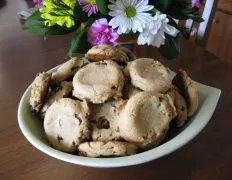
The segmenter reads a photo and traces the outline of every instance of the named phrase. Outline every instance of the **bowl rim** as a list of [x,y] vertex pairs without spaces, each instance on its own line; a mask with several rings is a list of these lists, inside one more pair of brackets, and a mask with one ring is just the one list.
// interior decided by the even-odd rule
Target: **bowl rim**
[[[24,122],[23,112],[25,108],[24,103],[26,96],[30,93],[31,85],[28,87],[21,98],[18,108],[17,116],[19,126],[23,134],[30,143],[38,149],[48,155],[60,160],[74,164],[91,167],[109,168],[118,167],[130,166],[140,164],[154,160],[162,157],[174,151],[175,151],[189,142],[196,136],[200,133],[207,124],[211,118],[215,110],[221,93],[220,89],[215,88],[196,82],[195,82],[198,89],[208,93],[197,113],[193,116],[194,120],[192,121],[190,125],[172,139],[159,146],[154,148],[134,155],[122,157],[106,158],[97,158],[83,157],[76,155],[69,154],[55,149],[51,147],[39,140],[31,133],[27,131],[27,128]],[[56,68],[52,68],[49,72],[53,71]]]

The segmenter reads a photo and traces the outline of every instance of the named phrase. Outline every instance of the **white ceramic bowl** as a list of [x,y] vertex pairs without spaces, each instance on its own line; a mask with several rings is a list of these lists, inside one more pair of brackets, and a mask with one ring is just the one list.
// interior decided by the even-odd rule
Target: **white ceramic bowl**
[[43,127],[43,123],[30,112],[29,103],[30,92],[31,86],[29,86],[22,96],[18,109],[18,121],[20,128],[24,135],[30,143],[38,149],[47,154],[55,158],[71,163],[86,166],[107,168],[110,167],[118,167],[134,165],[143,163],[151,161],[157,159],[170,153],[174,151],[183,146],[194,138],[206,125],[209,121],[215,109],[219,99],[221,91],[218,89],[211,87],[198,83],[196,83],[199,92],[200,100],[200,104],[199,108],[197,112],[194,116],[189,119],[188,123],[186,123],[184,127],[180,128],[173,132],[169,134],[165,141],[159,146],[147,151],[137,154],[129,156],[124,157],[108,158],[95,158],[83,157],[76,155],[69,154],[55,149],[50,146],[44,132]]

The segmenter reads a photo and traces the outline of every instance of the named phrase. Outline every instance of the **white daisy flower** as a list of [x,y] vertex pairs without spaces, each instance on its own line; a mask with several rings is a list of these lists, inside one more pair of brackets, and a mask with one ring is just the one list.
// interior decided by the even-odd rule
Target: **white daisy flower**
[[137,43],[140,45],[145,45],[145,44],[154,46],[155,47],[159,48],[160,46],[165,44],[165,33],[171,36],[176,37],[179,32],[176,28],[168,24],[169,20],[166,14],[162,14],[159,12],[157,12],[155,16],[152,19],[152,20],[144,31],[140,33]]
[[110,10],[109,15],[113,17],[110,21],[109,24],[113,29],[118,28],[118,30],[117,30],[119,34],[128,33],[132,30],[134,33],[138,31],[138,32],[142,32],[146,27],[152,19],[152,15],[146,12],[149,11],[153,9],[153,5],[148,5],[148,0],[109,0],[112,4],[108,5],[108,7],[111,11]]

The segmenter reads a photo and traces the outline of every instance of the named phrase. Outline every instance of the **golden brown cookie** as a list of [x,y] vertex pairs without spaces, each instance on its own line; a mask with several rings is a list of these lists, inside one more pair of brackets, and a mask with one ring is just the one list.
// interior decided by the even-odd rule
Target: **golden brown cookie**
[[92,139],[95,141],[103,141],[118,140],[121,138],[118,125],[119,113],[120,107],[126,102],[123,100],[113,100],[115,101],[110,101],[106,103],[102,104],[95,104],[91,105],[91,111],[90,120],[92,128]]
[[90,137],[89,121],[88,118],[90,113],[88,105],[86,101],[80,102],[82,101],[75,100],[68,98],[62,98],[52,104],[48,109],[45,115],[44,124],[44,129],[49,141],[53,147],[59,150],[67,152],[75,152],[79,144]]
[[129,62],[126,69],[124,70],[125,74],[130,76],[132,85],[144,91],[154,93],[162,93],[167,91],[171,86],[172,78],[170,73],[167,68],[158,61],[148,58],[141,58],[133,61]]
[[77,72],[77,70],[83,66],[83,61],[79,58],[77,57],[73,57],[73,58],[61,65],[60,65],[56,71],[52,73],[51,84],[54,86],[58,85],[58,84],[72,76]]
[[171,99],[164,95],[160,94],[153,95],[145,92],[141,92],[131,97],[123,109],[120,113],[119,124],[120,132],[122,137],[129,142],[135,143],[143,148],[148,148],[155,145],[159,144],[163,138],[164,138],[169,127],[169,124],[176,115],[176,110]]
[[43,118],[47,110],[51,105],[52,104],[56,101],[57,101],[62,98],[66,97],[70,94],[71,94],[73,88],[72,86],[72,82],[68,82],[64,81],[62,82],[61,82],[60,86],[59,86],[53,91],[52,91],[50,96],[46,99],[44,104],[40,112],[40,116]]
[[75,75],[73,79],[73,96],[74,96],[80,99],[85,99],[95,104],[98,104],[103,103],[111,98],[117,99],[121,97],[122,95],[122,91],[124,84],[124,77],[122,72],[120,68],[115,61],[107,60],[105,61],[95,62],[88,64],[78,71]]
[[104,142],[98,141],[94,141],[96,142],[85,142],[79,145],[78,150],[79,148],[79,154],[84,156],[93,157],[103,157],[120,156],[125,156],[135,154],[139,148],[134,144],[126,142],[112,141]]
[[124,63],[129,61],[129,59],[126,53],[123,51],[115,47],[108,45],[96,45],[98,46],[94,46],[86,53],[85,57],[90,60],[92,61],[96,61],[111,60]]
[[167,94],[169,94],[172,99],[173,99],[174,105],[176,108],[177,114],[176,119],[175,117],[177,127],[180,127],[184,125],[188,118],[187,113],[188,115],[188,110],[186,102],[184,98],[181,94],[178,88],[176,87],[174,87],[168,91]]
[[31,107],[34,112],[38,113],[42,107],[43,104],[49,90],[50,81],[51,79],[51,75],[50,73],[42,72],[43,73],[39,73],[34,80],[31,86],[31,94],[29,102]]
[[174,78],[172,82],[173,82],[173,84],[177,86],[181,91],[187,103],[188,109],[188,116],[191,116],[197,111],[199,103],[199,97],[197,89],[194,82],[193,81],[184,70],[179,70],[177,74]]

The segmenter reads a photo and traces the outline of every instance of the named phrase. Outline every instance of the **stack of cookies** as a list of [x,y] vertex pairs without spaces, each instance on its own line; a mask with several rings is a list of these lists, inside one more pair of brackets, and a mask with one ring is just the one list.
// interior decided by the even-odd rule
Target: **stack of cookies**
[[124,156],[133,154],[157,146],[164,138],[167,134],[171,122],[175,122],[178,128],[183,126],[187,119],[195,113],[198,107],[198,93],[194,83],[185,71],[180,70],[174,78],[172,78],[169,69],[159,62],[149,58],[143,58],[137,59],[132,52],[127,49],[120,47],[114,47],[106,45],[93,46],[85,55],[84,59],[75,57],[63,64],[53,73],[39,73],[32,84],[30,103],[31,108],[33,112],[44,120],[44,130],[51,145],[55,148],[62,151],[70,153],[79,153],[79,155],[91,157],[101,157]]

